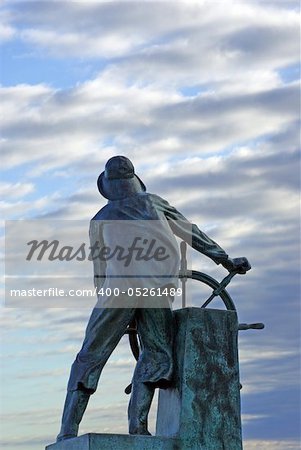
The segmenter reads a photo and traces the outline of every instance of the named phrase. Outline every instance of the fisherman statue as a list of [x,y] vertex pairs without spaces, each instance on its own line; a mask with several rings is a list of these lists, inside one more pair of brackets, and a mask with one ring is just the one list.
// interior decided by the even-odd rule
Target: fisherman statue
[[[109,159],[97,182],[99,193],[109,201],[93,218],[90,223],[90,237],[91,249],[98,249],[98,257],[93,257],[94,273],[94,283],[98,293],[98,299],[87,326],[84,342],[72,366],[67,391],[60,432],[56,441],[77,437],[79,426],[91,395],[96,391],[101,372],[111,354],[121,339],[130,323],[135,319],[141,350],[132,379],[131,394],[128,410],[129,434],[136,435],[149,435],[147,420],[155,388],[166,389],[172,385],[174,364],[173,359],[173,342],[174,333],[171,307],[175,291],[180,263],[178,246],[174,234],[189,243],[192,248],[205,255],[230,272],[235,271],[243,274],[250,267],[246,258],[230,258],[222,248],[195,225],[190,223],[180,212],[159,196],[147,192],[144,184],[135,173],[132,162],[124,156],[116,156]],[[133,292],[141,292],[141,288],[159,294],[155,296],[146,296],[146,300],[137,294],[133,296]],[[121,253],[125,249],[132,250],[130,264],[127,265],[129,254]],[[112,248],[119,257],[115,258],[107,257]],[[142,303],[151,299],[151,304]],[[121,276],[127,268],[126,276]],[[148,275],[144,274],[146,266]],[[123,245],[119,245],[121,238]]]

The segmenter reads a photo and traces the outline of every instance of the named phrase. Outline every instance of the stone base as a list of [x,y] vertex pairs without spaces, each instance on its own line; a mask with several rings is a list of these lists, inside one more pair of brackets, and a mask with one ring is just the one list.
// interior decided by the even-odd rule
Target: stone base
[[240,389],[237,341],[238,331],[238,324],[236,311],[232,311],[196,308],[191,307],[175,311],[174,316],[176,333],[175,340],[175,378],[172,389],[160,390],[159,394],[156,435],[180,439],[180,450],[242,450],[242,443],[240,413]]
[[179,448],[177,444],[177,439],[171,438],[152,436],[145,436],[114,434],[101,434],[89,433],[78,437],[66,440],[46,446],[46,450],[175,450]]

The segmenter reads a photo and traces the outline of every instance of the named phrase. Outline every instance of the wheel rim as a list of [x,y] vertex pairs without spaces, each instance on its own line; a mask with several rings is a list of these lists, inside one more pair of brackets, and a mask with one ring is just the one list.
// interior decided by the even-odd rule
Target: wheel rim
[[[201,282],[205,284],[213,289],[216,289],[220,287],[220,283],[215,280],[215,279],[204,273],[197,271],[193,270],[188,273],[187,274],[187,278],[193,279]],[[233,301],[231,297],[225,288],[219,295],[219,296],[223,302],[227,310],[231,310],[236,311],[236,309]]]

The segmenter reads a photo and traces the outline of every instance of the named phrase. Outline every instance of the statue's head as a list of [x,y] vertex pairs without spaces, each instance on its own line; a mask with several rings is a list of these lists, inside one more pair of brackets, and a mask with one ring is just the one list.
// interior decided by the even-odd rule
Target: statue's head
[[101,173],[97,181],[98,190],[104,197],[110,200],[117,200],[122,199],[137,193],[146,191],[145,185],[135,173],[133,164],[126,156],[114,156],[107,161],[104,172]]

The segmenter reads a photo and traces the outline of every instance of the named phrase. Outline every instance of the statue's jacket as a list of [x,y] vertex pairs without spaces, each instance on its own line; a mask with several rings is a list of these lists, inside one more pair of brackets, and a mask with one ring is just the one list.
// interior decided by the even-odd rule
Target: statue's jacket
[[[227,260],[228,256],[223,249],[167,202],[157,195],[144,192],[132,195],[123,199],[108,202],[93,218],[90,223],[90,238],[91,248],[100,248],[104,246],[112,250],[117,246],[124,249],[129,249],[136,238],[136,247],[143,243],[150,243],[154,239],[156,246],[166,249],[163,258],[150,258],[146,261],[136,260],[134,256],[125,265],[125,259],[111,258],[93,258],[95,287],[99,293],[96,307],[92,312],[86,331],[84,343],[73,364],[68,385],[68,390],[84,388],[95,392],[101,371],[109,357],[123,335],[127,326],[132,319],[136,318],[142,351],[137,363],[134,376],[140,381],[154,383],[159,388],[172,379],[173,367],[173,338],[171,304],[173,296],[151,297],[147,300],[138,296],[119,294],[136,288],[157,289],[177,286],[179,264],[179,249],[174,234],[184,240],[195,249],[212,259],[217,264]],[[149,300],[161,302],[158,308],[142,303]],[[117,287],[119,295],[114,294]],[[105,294],[111,291],[111,295]]]

